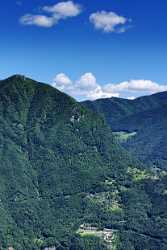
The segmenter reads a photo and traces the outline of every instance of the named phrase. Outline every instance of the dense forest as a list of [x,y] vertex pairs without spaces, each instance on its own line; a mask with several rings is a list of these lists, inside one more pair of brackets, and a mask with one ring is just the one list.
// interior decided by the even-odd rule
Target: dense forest
[[167,172],[159,168],[149,168],[134,158],[121,146],[103,117],[86,108],[72,98],[45,84],[39,83],[23,76],[16,75],[0,82],[0,222],[0,249],[31,250],[46,249],[50,247],[54,250],[156,250],[167,250]]
[[89,101],[83,102],[83,105],[89,108],[95,112],[103,116],[114,132],[116,132],[116,136],[124,147],[130,151],[133,155],[141,160],[148,166],[152,167],[152,166],[163,169],[167,169],[167,143],[166,145],[167,137],[166,129],[167,119],[167,101],[167,92],[164,92],[142,97],[132,100],[118,98],[114,98],[102,99],[94,101]]

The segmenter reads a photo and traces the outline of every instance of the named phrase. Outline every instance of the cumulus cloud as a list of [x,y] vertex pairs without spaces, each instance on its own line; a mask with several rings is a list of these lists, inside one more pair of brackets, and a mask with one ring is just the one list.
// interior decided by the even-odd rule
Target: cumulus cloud
[[53,85],[54,87],[58,87],[58,88],[63,90],[64,89],[69,86],[72,85],[72,81],[71,80],[68,76],[63,73],[59,73],[61,74],[57,74],[54,80]]
[[58,17],[64,18],[77,16],[78,15],[81,13],[81,6],[79,4],[75,4],[71,1],[66,1],[68,2],[61,2],[56,4],[52,6],[45,6],[44,5],[43,10],[48,12],[51,13],[55,14],[53,15],[58,15]]
[[96,78],[92,73],[88,72],[88,73],[83,74],[78,80],[72,81],[68,76],[63,73],[58,74],[54,79],[52,86],[57,88],[62,91],[63,91],[72,96],[80,100],[88,99],[95,100],[93,99],[104,98],[108,98],[113,96],[117,97],[120,95],[117,93],[109,93],[103,90],[102,86],[99,84],[97,82]]
[[79,80],[78,79],[77,84],[80,88],[80,89],[87,90],[87,89],[92,90],[96,89],[98,85],[95,77],[92,73],[85,73],[85,74],[81,76]]
[[161,85],[157,83],[150,80],[134,80],[126,81],[119,83],[98,84],[96,77],[90,72],[87,73],[83,74],[79,79],[74,81],[70,79],[70,77],[63,73],[57,74],[53,81],[52,86],[57,88],[62,91],[70,95],[79,100],[83,100],[87,99],[92,100],[103,98],[117,97],[126,98],[132,100],[141,95],[154,94],[152,93],[167,91],[167,85]]
[[20,18],[20,22],[24,25],[33,25],[37,26],[46,27],[48,28],[54,26],[52,25],[56,24],[57,20],[56,21],[53,17],[49,17],[44,15],[35,15],[27,14],[25,15]]
[[95,26],[96,29],[104,30],[103,31],[108,33],[111,32],[116,32],[121,33],[125,32],[128,27],[127,25],[131,20],[117,14],[113,12],[99,11],[100,12],[92,13],[89,18],[90,22]]
[[41,10],[45,13],[41,15],[35,14],[27,14],[23,16],[20,18],[20,22],[24,25],[33,25],[47,28],[51,27],[55,25],[62,19],[66,19],[72,17],[78,16],[81,13],[82,9],[80,5],[78,4],[76,4],[71,1],[66,1],[68,2],[61,2],[54,5],[48,6],[44,6]]
[[108,84],[104,86],[104,89],[108,92],[115,92],[113,91],[123,92],[127,91],[132,92],[146,92],[151,93],[162,92],[167,90],[167,86],[165,85],[160,85],[157,83],[150,80],[131,80],[129,81],[125,81],[118,84]]

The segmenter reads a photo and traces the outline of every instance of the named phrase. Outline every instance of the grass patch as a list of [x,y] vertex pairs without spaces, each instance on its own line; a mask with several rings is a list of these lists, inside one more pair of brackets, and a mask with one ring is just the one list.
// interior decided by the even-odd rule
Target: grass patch
[[149,172],[151,171],[142,170],[135,168],[133,168],[129,167],[127,172],[132,176],[133,180],[133,181],[137,182],[136,181],[146,180],[144,179],[158,180],[159,178],[156,174]]
[[129,139],[133,137],[138,133],[136,132],[127,132],[121,131],[119,132],[113,132],[114,135],[116,139],[120,142],[125,142]]

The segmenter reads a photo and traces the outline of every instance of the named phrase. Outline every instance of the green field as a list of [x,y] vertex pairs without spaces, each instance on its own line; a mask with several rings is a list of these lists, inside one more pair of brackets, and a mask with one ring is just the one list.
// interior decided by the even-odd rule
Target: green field
[[120,131],[118,132],[113,132],[113,133],[118,141],[121,142],[125,142],[132,137],[133,137],[138,133],[136,132],[128,132]]

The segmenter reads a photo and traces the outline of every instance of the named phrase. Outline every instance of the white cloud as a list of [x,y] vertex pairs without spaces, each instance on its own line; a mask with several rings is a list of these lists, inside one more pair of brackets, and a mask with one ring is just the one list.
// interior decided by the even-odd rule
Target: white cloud
[[126,26],[131,20],[117,14],[113,12],[99,11],[100,12],[92,13],[89,18],[90,22],[94,25],[96,29],[100,29],[104,31],[105,32],[116,32],[121,33],[125,32],[127,28]]
[[95,76],[90,72],[82,75],[79,79],[74,81],[69,78],[68,76],[63,73],[58,74],[54,79],[52,86],[57,88],[62,91],[70,95],[79,100],[83,100],[88,99],[93,100],[103,98],[117,97],[126,98],[132,100],[139,96],[143,95],[154,94],[152,93],[167,91],[167,85],[161,85],[157,83],[150,80],[134,80],[126,81],[119,83],[115,83],[103,84],[103,85],[98,83]]
[[95,100],[93,99],[104,98],[108,98],[113,96],[117,97],[120,95],[117,93],[111,93],[105,92],[101,86],[97,82],[96,77],[91,73],[89,72],[82,75],[79,80],[73,81],[66,75],[63,73],[58,74],[54,79],[52,85],[60,90],[65,92],[70,95],[80,100],[88,99]]
[[54,14],[57,15],[62,18],[73,17],[74,17],[80,14],[82,9],[81,10],[81,6],[79,4],[75,4],[71,1],[66,1],[68,2],[61,2],[52,6],[45,6],[44,5],[43,10]]
[[72,86],[72,82],[71,80],[68,76],[63,73],[58,73],[60,74],[57,74],[54,80],[53,85],[53,86],[58,88],[62,90],[70,86],[71,84]]
[[37,26],[44,27],[48,28],[53,26],[57,21],[58,20],[56,20],[52,17],[48,17],[44,15],[35,15],[27,14],[25,15],[20,18],[20,22],[24,25],[33,25]]
[[129,100],[134,100],[135,98],[135,96],[130,96],[126,98]]
[[44,6],[42,9],[43,12],[47,13],[47,15],[45,14],[39,15],[27,14],[23,16],[20,18],[20,22],[24,25],[32,25],[49,28],[50,27],[54,26],[56,24],[62,19],[66,19],[70,17],[74,17],[80,14],[82,10],[81,6],[72,2],[73,1],[68,1],[66,2],[61,2],[51,6]]
[[150,80],[132,80],[128,81],[125,81],[118,84],[109,84],[105,85],[104,89],[108,92],[112,92],[116,91],[121,92],[127,91],[132,92],[144,92],[153,93],[165,91],[167,90],[167,85],[160,85],[157,83]]
[[97,88],[96,88],[93,90],[88,92],[84,99],[88,99],[93,100],[104,98],[119,97],[119,93],[111,93],[111,92],[109,93],[103,90],[103,88],[99,85],[98,84]]
[[79,80],[78,79],[77,84],[80,88],[81,89],[86,90],[90,89],[88,90],[93,90],[97,88],[98,86],[95,76],[91,73],[85,73],[85,74],[81,76]]

